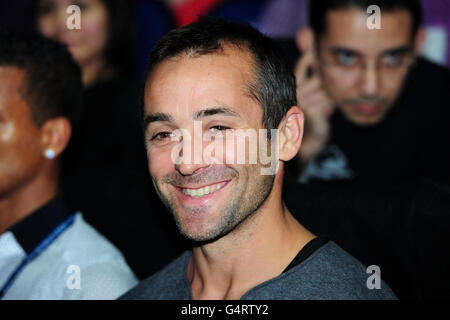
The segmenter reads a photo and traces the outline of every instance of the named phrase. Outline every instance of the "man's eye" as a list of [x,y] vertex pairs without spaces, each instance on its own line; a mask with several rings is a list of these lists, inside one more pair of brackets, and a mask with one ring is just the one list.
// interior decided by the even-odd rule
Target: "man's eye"
[[220,132],[224,133],[226,131],[231,130],[231,128],[225,126],[219,125],[217,125],[212,127],[209,129],[213,132]]
[[340,52],[336,54],[337,61],[342,65],[347,66],[354,66],[357,62],[357,57],[353,53],[345,52]]
[[151,138],[151,141],[160,140],[170,139],[173,135],[171,132],[160,132],[156,134]]
[[383,56],[383,64],[387,66],[396,66],[401,64],[402,62],[403,55],[398,53],[390,54],[388,53]]

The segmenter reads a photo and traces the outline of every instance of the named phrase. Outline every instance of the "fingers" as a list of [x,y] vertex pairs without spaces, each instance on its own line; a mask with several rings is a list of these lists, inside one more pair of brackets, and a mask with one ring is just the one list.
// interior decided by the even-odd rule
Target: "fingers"
[[304,110],[307,115],[319,113],[323,116],[328,116],[330,112],[333,108],[333,104],[331,100],[328,96],[324,91],[320,90],[311,95],[307,96],[304,100],[299,100],[299,104]]
[[322,89],[322,83],[319,77],[317,76],[313,76],[313,77],[302,83],[297,85],[297,94],[300,99],[304,98],[310,95],[315,93],[317,91],[321,91]]
[[297,85],[297,97],[298,103],[305,113],[305,126],[302,146],[300,150],[300,154],[303,162],[307,163],[323,146],[328,141],[330,129],[328,121],[328,117],[332,114],[334,108],[334,104],[323,87],[322,79],[319,74],[315,73],[310,77],[308,77],[308,69],[312,68],[314,71],[316,67],[316,59],[314,51],[311,46],[310,50],[305,51],[304,55],[299,60],[295,68],[295,73]]
[[307,81],[302,85],[297,88],[297,97],[298,103],[307,114],[314,110],[319,108],[324,116],[329,116],[333,109],[333,103],[323,88],[322,83],[319,77],[315,76]]
[[298,67],[299,76],[304,78],[297,81],[297,97],[298,103],[308,116],[317,116],[328,117],[333,112],[333,103],[323,87],[321,78],[317,73],[310,78],[306,78],[304,68],[313,60],[307,60],[311,58],[305,57],[305,60],[299,62]]
[[311,49],[305,52],[304,52],[303,56],[299,59],[294,70],[294,71],[297,81],[298,84],[303,84],[308,78],[307,74],[309,68],[315,69],[316,62],[315,61],[315,54],[313,49],[311,47]]

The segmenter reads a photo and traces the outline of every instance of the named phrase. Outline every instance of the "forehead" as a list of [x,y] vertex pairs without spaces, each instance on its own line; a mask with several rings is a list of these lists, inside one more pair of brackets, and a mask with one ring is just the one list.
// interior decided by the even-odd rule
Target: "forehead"
[[360,9],[356,8],[350,8],[331,11],[327,13],[327,28],[320,40],[321,44],[325,43],[329,46],[339,46],[344,47],[368,54],[376,54],[397,46],[401,46],[409,44],[412,40],[411,29],[412,31],[412,19],[410,13],[406,10],[397,10],[390,12],[385,12],[381,11],[381,29],[369,29],[367,26],[367,20],[371,15]]
[[19,68],[13,67],[6,67],[0,66],[0,111],[4,114],[21,114],[23,115],[28,113],[29,109],[28,105],[21,95],[25,79],[25,72]]
[[199,109],[210,106],[224,105],[232,109],[242,116],[255,117],[255,112],[261,113],[261,107],[251,98],[249,86],[254,80],[254,61],[249,52],[230,47],[224,47],[224,50],[217,53],[195,56],[187,55],[165,60],[158,65],[150,75],[146,83],[144,101],[146,114],[161,112],[173,115],[175,119],[182,116],[192,115]]

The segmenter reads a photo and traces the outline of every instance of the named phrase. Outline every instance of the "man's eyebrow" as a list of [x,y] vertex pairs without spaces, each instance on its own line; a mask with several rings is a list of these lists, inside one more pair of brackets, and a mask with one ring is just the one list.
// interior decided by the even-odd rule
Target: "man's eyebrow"
[[231,109],[227,107],[223,106],[214,106],[216,107],[212,107],[204,109],[199,111],[194,114],[194,118],[195,120],[206,117],[220,114],[221,115],[236,117],[241,117],[238,113]]
[[345,53],[349,54],[358,55],[360,56],[362,54],[356,50],[348,48],[336,46],[332,46],[329,51],[333,54]]
[[413,46],[411,45],[405,45],[401,46],[393,48],[386,50],[382,53],[382,55],[391,54],[402,54],[407,53],[413,51]]
[[[219,106],[213,107],[208,108],[198,111],[193,115],[195,120],[202,118],[219,114],[223,115],[236,117],[240,117],[238,113],[231,109],[227,107],[223,106]],[[165,122],[172,123],[175,121],[171,115],[163,113],[152,113],[144,117],[143,124],[145,130],[149,124],[156,122]]]
[[158,122],[166,122],[173,123],[174,121],[172,117],[172,116],[169,115],[164,113],[154,113],[145,116],[143,122],[143,126],[145,130],[151,123]]
[[[401,46],[388,49],[382,52],[381,55],[390,54],[401,54],[409,52],[413,50],[413,46],[408,44],[409,45],[403,45]],[[356,50],[344,47],[335,46],[330,48],[330,52],[333,54],[345,53],[350,54],[362,56],[360,52]]]

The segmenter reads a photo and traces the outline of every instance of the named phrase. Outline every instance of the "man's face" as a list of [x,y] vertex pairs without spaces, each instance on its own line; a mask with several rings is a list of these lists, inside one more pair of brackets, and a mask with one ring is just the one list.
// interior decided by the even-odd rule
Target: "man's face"
[[17,68],[0,66],[0,199],[5,197],[17,190],[24,184],[35,176],[42,160],[39,137],[40,133],[39,128],[33,121],[30,108],[28,104],[21,95],[25,79],[23,71]]
[[[192,161],[184,161],[177,164],[172,155],[174,147],[179,143],[171,139],[176,135],[176,130],[182,129],[194,137],[194,120],[201,121],[203,136],[212,139],[221,134],[232,133],[239,129],[252,129],[257,130],[262,128],[262,108],[250,96],[248,86],[253,80],[252,59],[249,54],[232,47],[225,46],[224,51],[217,54],[210,54],[197,57],[183,56],[175,59],[165,60],[156,67],[147,81],[145,93],[146,137],[147,152],[150,172],[156,189],[163,201],[173,213],[179,229],[187,238],[196,241],[207,241],[216,239],[228,233],[260,206],[271,192],[274,177],[260,174],[260,164],[238,164],[228,161],[235,148],[225,145],[222,152],[210,153],[217,161],[213,163],[206,161],[196,164]],[[183,148],[192,148],[192,160],[196,152],[204,151],[212,144],[206,138],[201,145],[188,142],[183,134]]]
[[404,10],[381,13],[381,29],[368,29],[367,24],[368,15],[360,9],[343,9],[329,12],[327,16],[327,28],[323,35],[318,38],[318,53],[319,69],[326,90],[335,103],[337,107],[349,121],[361,126],[367,126],[374,125],[380,122],[394,104],[400,92],[414,57],[414,43],[411,31],[412,21],[410,13]]

